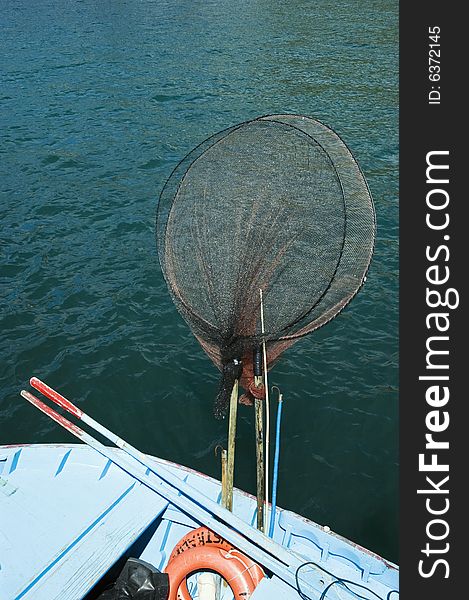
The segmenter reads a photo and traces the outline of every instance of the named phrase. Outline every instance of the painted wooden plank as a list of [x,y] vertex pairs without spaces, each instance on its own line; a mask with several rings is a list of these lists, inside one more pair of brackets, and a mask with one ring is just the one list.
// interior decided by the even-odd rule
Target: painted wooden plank
[[33,585],[15,597],[15,600],[80,600],[95,584],[167,505],[164,500],[155,498],[148,490],[134,482],[115,502],[104,516],[100,515],[53,561],[47,565],[35,580]]
[[[99,475],[107,461],[100,457],[90,462],[88,452],[84,453],[78,448],[68,448],[66,465],[56,477],[57,467],[64,455],[60,448],[23,447],[19,467],[3,479],[6,483],[0,496],[0,598],[19,598],[52,600],[52,589],[62,590],[65,582],[70,581],[70,595],[59,595],[63,599],[80,598],[167,505],[166,501],[159,499],[144,486],[114,467],[101,481]],[[102,560],[93,555],[102,552]]]

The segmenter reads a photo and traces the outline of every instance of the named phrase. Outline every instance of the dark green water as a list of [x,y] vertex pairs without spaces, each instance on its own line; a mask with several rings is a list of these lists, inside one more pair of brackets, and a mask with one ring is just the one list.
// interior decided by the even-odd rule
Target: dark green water
[[[375,256],[365,288],[336,320],[290,349],[272,372],[271,383],[281,386],[285,399],[278,504],[304,515],[393,560],[397,560],[397,339],[398,263],[397,4],[396,0],[289,2],[206,0],[0,1],[0,43],[2,49],[0,99],[1,244],[0,443],[73,441],[69,436],[17,395],[34,373],[141,449],[218,477],[219,467],[213,449],[226,440],[226,423],[214,420],[211,408],[219,377],[171,303],[157,263],[153,229],[157,195],[175,163],[205,137],[227,126],[267,113],[298,112],[318,118],[336,130],[351,148],[367,178],[376,203],[378,234]],[[250,491],[255,490],[253,410],[240,406],[236,485]]]

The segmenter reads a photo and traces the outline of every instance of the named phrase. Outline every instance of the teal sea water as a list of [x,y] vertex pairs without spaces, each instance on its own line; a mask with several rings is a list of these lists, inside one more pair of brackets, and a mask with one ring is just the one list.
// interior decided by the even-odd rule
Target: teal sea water
[[[280,505],[304,515],[396,562],[397,558],[398,202],[398,132],[397,1],[332,0],[277,2],[262,0],[142,0],[0,1],[1,78],[0,93],[0,190],[1,232],[0,443],[73,441],[69,435],[18,397],[32,374],[41,378],[142,450],[219,477],[215,447],[226,442],[227,424],[213,419],[212,406],[219,376],[173,307],[158,265],[154,237],[154,218],[159,191],[178,160],[207,136],[237,122],[268,113],[297,112],[317,118],[336,130],[350,147],[364,171],[376,203],[378,226],[376,251],[365,287],[337,319],[288,351],[271,373],[271,383],[281,386],[285,398],[278,499]],[[253,411],[243,405],[239,411],[236,485],[251,492],[255,489]]]

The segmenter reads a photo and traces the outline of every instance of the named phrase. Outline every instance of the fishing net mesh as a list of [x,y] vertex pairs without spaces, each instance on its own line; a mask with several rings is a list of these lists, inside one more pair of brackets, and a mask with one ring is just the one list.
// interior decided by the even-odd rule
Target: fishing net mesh
[[[246,122],[216,134],[199,145],[176,167],[161,193],[157,217],[157,235],[160,264],[175,304],[208,355],[225,376],[216,405],[216,416],[222,416],[226,408],[230,364],[235,358],[243,362],[242,385],[248,390],[252,376],[252,351],[266,341],[269,368],[282,352],[298,339],[323,325],[339,313],[361,287],[370,262],[374,244],[375,216],[370,192],[358,166],[347,147],[333,131],[314,119],[293,115],[275,115]],[[262,334],[260,314],[260,290],[262,290],[265,330]]]

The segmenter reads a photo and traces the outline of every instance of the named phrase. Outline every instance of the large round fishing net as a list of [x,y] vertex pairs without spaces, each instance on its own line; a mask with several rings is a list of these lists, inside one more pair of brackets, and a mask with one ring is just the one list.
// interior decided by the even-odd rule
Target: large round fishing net
[[[349,150],[334,132],[316,120],[296,115],[273,115],[242,123],[208,138],[181,161],[168,180],[160,196],[157,219],[157,234],[160,263],[175,304],[208,355],[223,373],[222,385],[215,406],[215,415],[222,416],[226,410],[231,384],[232,362],[243,361],[241,383],[248,392],[253,378],[252,352],[265,340],[269,368],[281,353],[298,339],[325,324],[339,313],[357,292],[364,280],[371,258],[374,244],[375,218],[371,196],[363,175]],[[260,290],[262,290],[265,331],[261,325]]]

